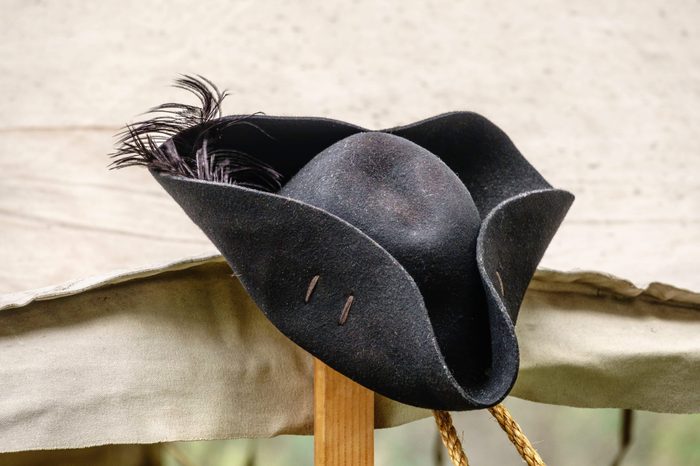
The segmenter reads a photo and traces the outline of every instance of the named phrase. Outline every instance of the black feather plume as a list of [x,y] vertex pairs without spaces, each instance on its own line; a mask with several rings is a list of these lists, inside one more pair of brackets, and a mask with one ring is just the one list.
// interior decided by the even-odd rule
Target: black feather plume
[[[263,131],[244,117],[222,119],[221,104],[229,93],[220,91],[212,82],[201,76],[184,75],[175,81],[174,87],[193,93],[199,101],[199,106],[176,103],[167,103],[151,108],[148,112],[152,118],[125,126],[117,135],[117,150],[110,156],[115,159],[109,168],[121,168],[137,165],[145,166],[155,171],[180,176],[230,184],[234,184],[271,192],[277,191],[281,187],[282,175],[264,162],[249,154],[229,148],[208,149],[210,142],[218,140],[223,130],[233,125],[246,124]],[[176,144],[179,134],[194,127],[202,128],[195,140],[190,153],[181,153]]]

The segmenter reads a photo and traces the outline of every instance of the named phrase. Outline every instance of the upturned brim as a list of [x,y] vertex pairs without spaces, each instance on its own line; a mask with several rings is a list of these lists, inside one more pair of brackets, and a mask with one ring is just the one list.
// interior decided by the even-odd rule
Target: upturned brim
[[[157,180],[219,249],[255,302],[279,330],[304,349],[353,380],[385,396],[410,405],[434,409],[455,410],[479,409],[496,404],[508,394],[517,377],[519,358],[514,326],[524,293],[545,250],[574,198],[569,192],[553,189],[521,155],[507,136],[490,121],[472,112],[453,112],[401,127],[383,130],[413,141],[440,157],[465,183],[483,219],[477,241],[476,258],[486,299],[490,335],[485,336],[484,354],[491,355],[490,368],[485,377],[474,377],[475,383],[458,383],[453,374],[459,368],[447,364],[441,352],[423,298],[413,278],[395,258],[363,232],[341,218],[298,200],[239,186],[153,173]],[[254,155],[281,171],[287,179],[323,149],[348,136],[367,130],[344,122],[318,118],[255,116],[247,118],[249,124],[228,126],[219,144]],[[175,137],[178,148],[184,148],[197,132],[196,128]],[[338,320],[350,294],[353,298],[351,312],[341,326]],[[319,276],[311,299],[306,300],[311,280]],[[471,357],[484,356],[464,354],[465,366]]]

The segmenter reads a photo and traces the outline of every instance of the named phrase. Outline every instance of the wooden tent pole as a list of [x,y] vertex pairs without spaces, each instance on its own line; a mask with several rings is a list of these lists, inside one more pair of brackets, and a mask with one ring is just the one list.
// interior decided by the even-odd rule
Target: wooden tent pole
[[372,466],[374,462],[374,396],[373,392],[352,381],[314,358],[314,450],[315,466]]

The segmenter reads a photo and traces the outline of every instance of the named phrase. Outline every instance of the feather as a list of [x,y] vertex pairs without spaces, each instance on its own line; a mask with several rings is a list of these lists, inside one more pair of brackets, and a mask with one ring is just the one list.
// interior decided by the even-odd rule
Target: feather
[[[280,189],[283,176],[269,165],[249,154],[230,148],[220,148],[209,150],[210,143],[219,139],[223,131],[233,125],[250,125],[269,137],[267,133],[244,117],[222,119],[222,102],[228,95],[227,91],[221,91],[209,80],[201,76],[183,75],[174,82],[173,86],[194,94],[200,105],[192,105],[168,102],[154,107],[145,113],[152,114],[151,118],[127,125],[116,135],[117,150],[110,155],[114,160],[110,165],[111,170],[132,166],[145,166],[157,172],[227,184],[235,184],[255,189],[274,192]],[[190,153],[181,154],[174,142],[182,132],[197,126],[203,128],[195,139]]]

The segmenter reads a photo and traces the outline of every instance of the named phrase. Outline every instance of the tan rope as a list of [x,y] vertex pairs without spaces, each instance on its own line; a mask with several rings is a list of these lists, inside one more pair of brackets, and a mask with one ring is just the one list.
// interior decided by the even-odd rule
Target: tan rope
[[446,411],[433,410],[433,415],[437,424],[443,442],[454,465],[457,466],[469,466],[468,460],[465,454],[458,436],[453,424],[451,415]]
[[512,417],[509,411],[501,403],[496,406],[489,408],[489,412],[495,417],[501,427],[507,434],[511,442],[515,445],[516,449],[525,462],[530,466],[545,466],[545,464],[535,449],[522,431],[520,427]]
[[[500,404],[488,409],[489,411],[496,419],[501,427],[507,434],[511,442],[515,445],[516,449],[525,462],[530,466],[546,466],[541,458],[522,431],[520,427],[503,405]],[[452,461],[455,466],[468,466],[468,461],[462,447],[461,442],[454,427],[451,416],[449,412],[434,410],[433,413],[441,436],[444,444]]]

